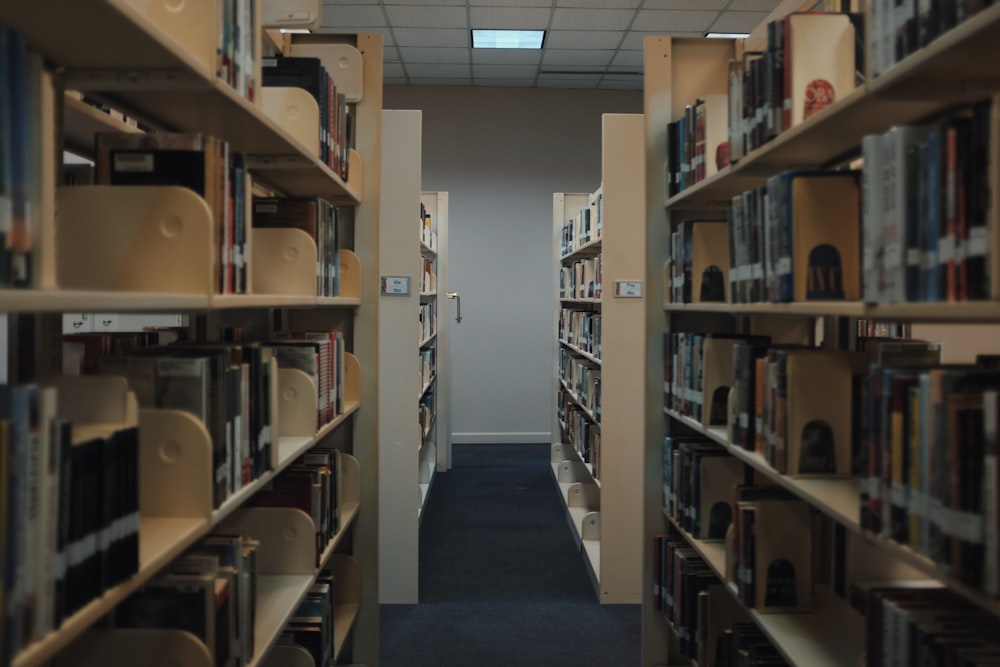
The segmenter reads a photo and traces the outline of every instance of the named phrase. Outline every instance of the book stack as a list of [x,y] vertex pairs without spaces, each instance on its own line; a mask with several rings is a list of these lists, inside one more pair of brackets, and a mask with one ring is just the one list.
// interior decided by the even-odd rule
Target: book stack
[[780,487],[741,486],[733,488],[733,504],[732,549],[727,551],[726,573],[728,577],[735,581],[739,598],[745,607],[762,613],[801,612],[811,611],[813,603],[813,556],[811,507]]
[[559,374],[568,391],[574,395],[578,403],[593,415],[596,421],[600,422],[600,379],[601,369],[592,362],[574,355],[567,349],[560,347],[559,354]]
[[317,577],[316,582],[310,589],[277,640],[277,645],[297,645],[307,650],[312,657],[314,665],[329,665],[333,663],[334,647],[334,576],[327,572],[321,572]]
[[16,30],[0,25],[0,116],[0,287],[28,287],[32,286],[34,257],[40,228],[41,190],[39,185],[44,177],[42,161],[42,147],[43,99],[47,83],[43,77],[44,66],[42,56],[28,49],[24,36]]
[[883,135],[868,135],[862,139],[864,204],[862,228],[865,241],[863,260],[864,296],[868,302],[960,301],[990,298],[988,220],[990,207],[989,158],[991,104],[987,99],[964,111],[923,126],[895,126]]
[[561,266],[559,279],[560,291],[560,298],[567,299],[600,299],[602,294],[601,276],[602,270],[602,256],[599,255],[595,257],[577,260],[569,266]]
[[601,193],[596,193],[590,197],[590,202],[588,206],[582,207],[579,214],[573,217],[561,228],[560,257],[565,257],[578,249],[602,238],[603,220],[603,197]]
[[421,292],[425,294],[435,293],[437,290],[437,277],[433,259],[428,257],[421,257]]
[[724,449],[697,436],[667,435],[664,440],[663,460],[664,464],[664,511],[684,530],[696,539],[714,541],[724,540],[732,519],[730,502],[733,488],[742,482],[742,467],[739,461],[728,455]]
[[[711,664],[717,667],[787,667],[787,663],[762,631],[754,623],[734,623],[720,631],[716,636],[713,662],[700,664]],[[711,635],[707,639],[711,643]]]
[[436,324],[435,303],[431,303],[421,304],[419,313],[420,341],[425,341],[436,333]]
[[213,658],[213,664],[228,667],[241,667],[250,663],[254,655],[254,622],[256,614],[257,566],[259,543],[255,540],[235,535],[215,535],[207,538],[171,563],[164,572],[148,582],[118,605],[109,620],[112,627],[176,629],[189,632],[202,641]]
[[58,395],[54,388],[32,385],[0,385],[0,443],[3,481],[2,541],[4,614],[0,648],[6,664],[24,647],[60,625],[68,617],[139,571],[139,448],[137,427],[73,424],[57,416]]
[[857,14],[810,12],[792,12],[781,19],[767,23],[767,48],[763,51],[748,51],[729,63],[729,126],[730,158],[734,162],[847,95],[863,80],[864,60],[864,16]]
[[349,175],[349,152],[353,145],[353,123],[352,114],[344,93],[338,92],[336,81],[319,58],[278,56],[262,59],[262,82],[264,86],[303,88],[318,102],[320,121],[318,151],[318,157],[346,182]]
[[424,438],[428,436],[436,418],[435,401],[435,394],[432,390],[421,395],[418,406],[418,411],[421,428]]
[[867,482],[863,487],[860,522],[862,527],[906,545],[937,563],[943,572],[992,595],[1000,594],[1000,573],[997,566],[1000,550],[996,473],[1000,375],[985,358],[979,364],[963,366],[904,365],[872,367],[866,381],[863,419]]
[[257,20],[256,0],[220,0],[219,5],[219,33],[216,51],[217,55],[216,61],[217,76],[231,86],[242,96],[253,102],[256,98],[258,85],[256,70],[257,55],[256,48],[258,27]]
[[869,5],[871,9],[869,45],[872,56],[872,71],[875,76],[882,74],[914,52],[926,46],[958,25],[967,20],[992,3],[979,0],[937,3],[928,3],[915,0],[877,0]]
[[579,455],[581,460],[591,465],[595,479],[599,478],[600,442],[601,435],[600,428],[586,412],[582,410],[568,393],[560,388],[557,398],[557,409],[558,417],[563,429],[563,441],[573,446]]
[[86,375],[99,374],[104,359],[111,356],[124,355],[143,349],[171,344],[186,339],[187,331],[182,328],[169,328],[134,332],[122,332],[65,334],[62,339],[63,372],[68,375]]
[[592,312],[567,309],[561,309],[559,316],[558,328],[560,341],[579,349],[599,359],[601,355],[601,314]]
[[419,350],[420,386],[427,389],[434,378],[436,373],[436,348],[432,346]]
[[315,526],[316,563],[317,567],[327,546],[340,529],[340,467],[337,449],[319,445],[304,454],[247,502],[247,506],[264,507],[287,507],[300,509],[312,519]]
[[713,175],[728,164],[727,136],[728,126],[728,100],[726,95],[711,95],[696,100],[693,104],[686,105],[683,115],[667,124],[667,186],[668,196],[672,196]]
[[213,499],[215,507],[221,506],[227,498],[270,469],[272,441],[271,420],[271,379],[278,372],[272,351],[258,343],[183,343],[142,349],[103,358],[98,372],[107,375],[119,375],[127,379],[142,408],[174,409],[189,412],[203,422],[212,440],[214,473]]
[[338,230],[343,211],[325,200],[316,198],[254,198],[252,226],[256,228],[296,228],[306,232],[315,242],[317,249],[317,296],[333,297],[340,295],[340,270]]
[[699,594],[719,582],[710,568],[681,537],[669,534],[661,534],[654,537],[654,609],[662,611],[666,620],[670,624],[679,640],[678,648],[681,654],[690,657],[696,657],[700,620],[698,612]]
[[675,303],[716,302],[728,302],[729,272],[730,263],[729,252],[729,229],[726,221],[682,221],[671,234],[669,284],[670,302]]
[[189,188],[204,198],[212,213],[215,227],[216,258],[218,275],[216,289],[223,294],[247,292],[247,246],[249,213],[246,206],[250,180],[243,154],[230,150],[228,143],[220,139],[200,134],[178,134],[174,133],[138,134],[100,133],[96,137],[95,181],[97,185],[179,186]]

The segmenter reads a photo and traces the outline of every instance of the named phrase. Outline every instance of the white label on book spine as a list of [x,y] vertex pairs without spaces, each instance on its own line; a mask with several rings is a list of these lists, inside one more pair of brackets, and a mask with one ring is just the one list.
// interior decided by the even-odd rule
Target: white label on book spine
[[955,258],[955,240],[951,235],[940,238],[938,253],[940,263],[943,264],[953,261]]
[[986,227],[981,227],[977,226],[970,229],[968,239],[966,243],[966,253],[968,257],[986,256],[988,249],[988,233]]
[[753,577],[752,570],[747,567],[740,566],[737,573],[738,575],[738,580],[743,583],[749,585],[753,583]]
[[114,157],[114,171],[119,172],[152,172],[154,169],[154,155],[151,153],[117,153]]
[[739,421],[739,425],[741,429],[747,429],[749,425],[749,418],[747,413],[740,413],[738,421]]
[[752,267],[752,278],[756,280],[757,279],[762,279],[764,275],[763,267],[763,263],[755,263]]
[[893,483],[890,488],[890,500],[891,504],[900,507],[907,507],[907,487],[897,483]]
[[909,266],[920,266],[921,262],[921,253],[919,249],[913,248],[908,248],[906,255],[906,264]]

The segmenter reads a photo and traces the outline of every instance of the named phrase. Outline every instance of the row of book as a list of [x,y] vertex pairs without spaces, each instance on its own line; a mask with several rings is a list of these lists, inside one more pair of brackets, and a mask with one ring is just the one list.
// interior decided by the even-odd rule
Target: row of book
[[926,46],[992,4],[992,0],[953,0],[936,3],[928,3],[917,0],[876,0],[870,4],[870,23],[872,27],[869,42],[873,75],[877,76],[884,73],[909,55]]
[[678,525],[695,539],[708,540],[723,540],[732,522],[732,510],[730,506],[732,489],[743,481],[743,465],[723,449],[700,436],[686,436],[669,434],[664,438],[663,453],[663,490],[664,511]]
[[678,639],[678,652],[696,664],[717,667],[779,667],[787,664],[758,627],[751,622],[747,614],[700,556],[682,537],[669,533],[654,536],[654,609],[662,611]]
[[335,636],[334,605],[335,580],[333,575],[326,570],[317,575],[316,581],[297,608],[276,641],[276,645],[303,647],[311,655],[314,665],[334,665],[334,640]]
[[418,316],[420,333],[420,341],[426,341],[436,333],[436,305],[433,301],[429,303],[421,304]]
[[29,287],[32,283],[33,269],[32,255],[40,228],[40,190],[38,186],[43,177],[41,160],[43,116],[42,108],[44,63],[41,55],[28,49],[24,36],[18,31],[0,24],[0,287]]
[[428,257],[421,257],[421,294],[428,294],[436,293],[437,289],[437,275],[434,258]]
[[592,473],[595,479],[600,479],[600,445],[601,435],[599,425],[595,423],[587,412],[583,411],[570,395],[564,389],[560,389],[557,398],[557,414],[563,430],[562,441],[574,447],[581,461],[591,465]]
[[425,438],[430,436],[431,432],[436,420],[436,411],[435,407],[436,399],[436,392],[433,386],[430,389],[422,394],[419,400],[418,407],[418,419],[421,427],[421,431]]
[[944,572],[976,588],[994,595],[1000,594],[1000,572],[996,566],[1000,555],[1000,496],[997,489],[997,443],[1000,390],[1000,374],[995,357],[982,357],[976,365],[938,365],[917,359],[906,365],[873,368],[866,377],[863,426],[867,479],[861,490],[861,526],[901,543],[933,560]]
[[0,574],[3,578],[3,629],[0,640],[5,665],[25,646],[43,636],[96,597],[135,574],[139,565],[138,427],[133,425],[93,425],[73,423],[60,417],[57,408],[59,399],[56,389],[34,384],[0,386],[0,469],[2,511],[0,515]]
[[864,207],[862,212],[864,297],[868,302],[959,301],[990,298],[988,222],[990,207],[990,168],[989,159],[991,104],[988,99],[936,122],[917,126],[897,126],[880,135],[869,135],[862,138]]
[[217,76],[250,101],[254,101],[257,95],[258,83],[256,79],[257,45],[257,34],[260,29],[257,23],[257,0],[219,0],[217,4],[219,15],[218,26],[219,32],[216,50],[216,64]]
[[671,233],[669,249],[669,272],[667,277],[670,301],[674,303],[729,302],[729,283],[728,279],[729,263],[728,253],[729,239],[729,225],[724,221],[697,221],[687,220],[679,223]]
[[600,360],[602,351],[601,338],[601,327],[602,317],[600,313],[568,309],[564,308],[560,310],[558,325],[558,334],[560,342],[570,345]]
[[602,299],[602,279],[603,255],[598,255],[595,257],[577,260],[569,266],[559,266],[559,299]]
[[207,537],[168,565],[166,569],[122,601],[108,617],[107,625],[116,628],[149,628],[183,630],[189,632],[204,643],[216,666],[243,667],[252,661],[258,648],[255,641],[255,628],[260,542],[254,538],[228,534],[219,534]]
[[215,228],[215,260],[217,268],[216,290],[220,293],[245,293],[247,289],[247,236],[251,215],[247,205],[250,182],[244,155],[231,150],[226,141],[202,134],[169,133],[139,134],[97,133],[95,144],[95,184],[100,185],[132,186],[173,185],[189,188],[203,197],[211,210]]
[[318,102],[320,122],[318,148],[318,157],[346,182],[349,176],[350,149],[354,147],[354,120],[352,111],[344,93],[339,92],[333,75],[323,64],[320,58],[310,57],[276,56],[262,59],[262,85],[270,87],[292,87],[304,89]]
[[726,132],[728,117],[728,101],[726,95],[709,95],[685,106],[683,114],[667,124],[667,194],[672,196],[713,175],[728,163]]
[[581,208],[580,212],[561,227],[560,250],[560,257],[565,257],[580,248],[601,239],[603,235],[603,194],[599,192],[591,195],[589,204]]
[[[747,51],[730,63],[728,96],[729,108],[728,118],[729,160],[734,162],[847,95],[862,82],[865,64],[864,41],[864,15],[857,13],[810,12],[793,12],[767,24],[767,45],[763,51]],[[716,147],[709,145],[710,156]]]
[[335,206],[326,200],[315,198],[254,198],[252,224],[253,228],[291,228],[303,230],[313,239],[317,248],[317,296],[332,297],[340,295],[340,256],[339,227],[349,215],[348,209]]
[[420,237],[422,244],[426,246],[433,251],[437,252],[437,236],[432,214],[428,211],[425,202],[420,202],[420,216],[419,220],[420,228]]
[[567,349],[560,346],[558,357],[558,371],[560,379],[565,383],[566,388],[574,397],[581,407],[590,412],[596,422],[600,423],[600,389],[601,369],[588,360],[575,355]]
[[436,349],[433,345],[420,350],[419,354],[420,374],[421,387],[426,391],[436,374]]

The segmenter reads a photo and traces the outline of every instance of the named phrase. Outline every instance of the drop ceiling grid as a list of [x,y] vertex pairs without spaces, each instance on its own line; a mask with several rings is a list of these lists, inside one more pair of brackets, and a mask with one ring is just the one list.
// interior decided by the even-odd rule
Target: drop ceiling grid
[[[339,1],[324,0],[322,32],[379,32],[385,36],[385,83],[391,85],[479,85],[524,87],[642,89],[642,44],[646,35],[700,36],[708,32],[750,32],[781,0],[357,0]],[[532,51],[471,49],[472,28],[546,30],[544,48]]]

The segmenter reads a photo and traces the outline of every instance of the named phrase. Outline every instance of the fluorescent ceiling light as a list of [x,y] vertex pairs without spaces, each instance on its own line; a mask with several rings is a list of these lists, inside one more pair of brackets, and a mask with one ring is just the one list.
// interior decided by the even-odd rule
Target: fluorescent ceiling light
[[506,30],[472,29],[472,48],[524,49],[541,49],[545,34],[545,30]]
[[710,38],[733,39],[744,39],[749,37],[749,33],[728,33],[714,32],[706,33],[705,37]]

